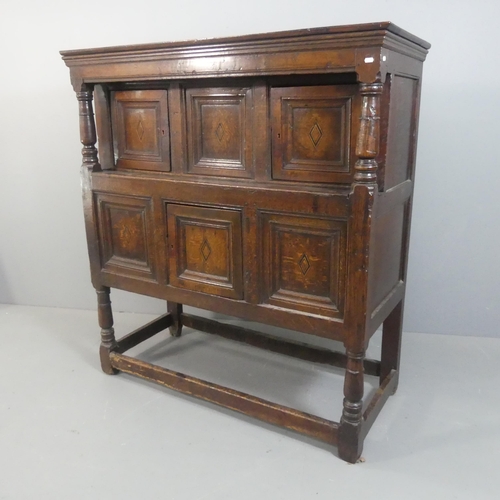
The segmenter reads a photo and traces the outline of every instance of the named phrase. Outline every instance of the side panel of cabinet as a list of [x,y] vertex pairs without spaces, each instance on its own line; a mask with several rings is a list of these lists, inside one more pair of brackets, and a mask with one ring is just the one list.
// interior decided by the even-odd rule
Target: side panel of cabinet
[[409,201],[405,199],[402,203],[385,210],[379,217],[375,209],[376,215],[372,223],[372,232],[371,236],[368,290],[368,311],[372,316],[391,296],[396,290],[398,286],[403,284],[404,278],[407,227],[408,219]]
[[344,304],[346,264],[346,221],[301,216],[297,214],[282,214],[261,211],[260,216],[262,266],[263,302],[289,309],[293,309],[315,314],[333,317],[342,317]]
[[271,88],[272,150],[272,175],[274,179],[314,182],[350,182],[352,178],[352,163],[354,156],[354,131],[352,116],[359,117],[358,102],[356,97],[357,85],[329,86],[293,87],[283,87]]
[[237,209],[223,209],[166,203],[169,247],[169,282],[173,286],[234,299],[243,299],[242,261],[242,240],[241,211]]
[[167,90],[127,90],[111,92],[112,118],[112,123],[116,168],[151,170],[170,171],[170,155]]
[[388,133],[386,146],[387,150],[385,170],[384,189],[389,189],[407,180],[412,178],[412,173],[414,156],[414,150],[416,142],[416,125],[418,102],[418,80],[405,76],[391,75]]

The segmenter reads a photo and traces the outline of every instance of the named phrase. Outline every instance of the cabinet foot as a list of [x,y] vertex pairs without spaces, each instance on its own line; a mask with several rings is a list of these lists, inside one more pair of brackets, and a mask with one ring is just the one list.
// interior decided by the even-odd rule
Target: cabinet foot
[[356,463],[361,456],[363,448],[363,440],[361,436],[361,425],[354,425],[341,421],[338,433],[338,457],[349,463]]
[[362,411],[363,409],[363,386],[364,374],[363,370],[364,354],[364,350],[356,352],[347,350],[347,361],[345,378],[344,383],[344,391],[343,410],[339,428],[338,441],[338,449],[339,457],[347,462],[354,463],[358,460],[361,454],[363,446],[363,440],[361,434],[363,419]]

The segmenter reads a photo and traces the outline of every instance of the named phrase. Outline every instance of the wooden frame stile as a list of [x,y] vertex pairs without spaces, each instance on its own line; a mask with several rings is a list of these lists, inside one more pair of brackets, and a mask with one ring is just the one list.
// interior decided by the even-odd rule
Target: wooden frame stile
[[[64,52],[79,105],[80,138],[83,146],[81,167],[84,213],[92,279],[97,295],[98,319],[101,330],[100,361],[105,374],[124,372],[337,446],[340,459],[354,464],[361,456],[364,439],[389,396],[395,392],[398,382],[422,64],[430,45],[388,22],[207,41]],[[177,338],[186,327],[284,355],[345,369],[343,409],[339,423],[134,358],[124,353],[167,328]],[[109,288],[114,287],[165,299],[167,314],[116,340]],[[345,353],[293,341],[185,313],[183,303],[344,342]],[[364,357],[371,336],[383,324],[381,361]],[[364,375],[379,377],[379,387],[369,402],[364,395]],[[312,80],[304,86],[296,79],[286,76],[292,73]],[[190,60],[196,59],[195,72],[190,70]],[[213,63],[223,53],[225,62]],[[95,93],[96,119],[92,108]],[[99,135],[99,164],[96,129]]]

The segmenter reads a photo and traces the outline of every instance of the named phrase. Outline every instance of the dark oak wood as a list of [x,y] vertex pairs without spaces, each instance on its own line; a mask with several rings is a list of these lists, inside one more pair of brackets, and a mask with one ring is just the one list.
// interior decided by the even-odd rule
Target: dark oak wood
[[120,196],[115,194],[95,193],[95,204],[97,213],[99,241],[101,261],[101,270],[107,272],[118,275],[136,277],[153,282],[157,282],[156,270],[157,266],[156,257],[152,251],[154,247],[152,227],[154,227],[152,203],[152,198],[132,196]]
[[112,313],[110,297],[110,291],[108,287],[101,287],[97,289],[96,288],[98,308],[98,321],[101,328],[101,334],[100,357],[102,370],[108,374],[116,374],[117,372],[111,365],[109,356],[111,352],[117,349],[117,345],[113,325],[114,322]]
[[114,135],[114,148],[117,153],[116,168],[128,168],[170,171],[170,156],[167,90],[124,90],[111,92],[112,128]]
[[163,315],[149,323],[137,329],[125,336],[119,339],[116,343],[115,351],[121,353],[125,352],[169,327],[174,324],[173,314],[169,313]]
[[337,85],[324,86],[292,87],[283,87],[271,88],[272,123],[273,135],[273,178],[277,179],[313,182],[352,182],[351,159],[355,153],[351,141],[351,127],[358,127],[358,122],[351,123],[351,116],[359,116],[359,100],[357,96],[357,85]]
[[172,323],[169,327],[170,332],[173,337],[180,337],[182,333],[183,322],[182,317],[183,312],[183,308],[182,304],[176,303],[171,301],[167,301],[167,309],[172,320],[171,323]]
[[[388,397],[398,384],[422,68],[430,44],[390,23],[373,23],[207,40],[66,51],[61,53],[68,67],[79,104],[84,212],[92,281],[98,296],[102,369],[109,374],[121,370],[338,445],[340,458],[355,463],[362,451],[364,438]],[[130,358],[121,353],[167,328],[174,337],[180,336],[184,325],[268,350],[345,369],[343,412],[337,424]],[[117,288],[167,300],[167,314],[116,342],[114,334],[109,288]],[[346,354],[289,341],[182,313],[184,304],[343,342]],[[364,359],[372,334],[383,324],[381,362]],[[366,375],[379,377],[380,388],[370,402],[362,391]]]
[[261,230],[259,234],[262,246],[263,286],[262,302],[286,308],[339,318],[343,317],[346,265],[345,244],[347,229],[346,221],[301,216],[277,213],[261,212],[260,224]]
[[173,204],[167,203],[166,208],[168,231],[170,241],[169,282],[174,286],[235,299],[243,299],[241,210],[216,209],[205,207]]
[[185,89],[186,109],[188,160],[187,171],[204,175],[210,175],[226,177],[253,177],[253,122],[252,118],[253,102],[253,93],[251,88],[240,87],[204,88],[190,88]]

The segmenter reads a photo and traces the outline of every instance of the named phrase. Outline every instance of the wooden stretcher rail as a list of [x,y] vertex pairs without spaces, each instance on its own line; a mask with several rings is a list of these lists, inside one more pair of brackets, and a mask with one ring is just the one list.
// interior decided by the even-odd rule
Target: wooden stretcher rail
[[363,415],[363,419],[362,434],[364,439],[390,395],[392,395],[396,386],[398,378],[398,374],[396,370],[392,370],[382,383],[373,396]]
[[145,362],[130,357],[113,351],[110,355],[111,365],[117,370],[149,380],[179,392],[185,393],[261,420],[293,430],[330,444],[337,445],[337,439],[338,423],[283,406],[231,389]]
[[173,319],[170,313],[168,313],[161,316],[147,324],[139,328],[118,340],[117,343],[116,352],[122,353],[128,350],[164,330],[173,324]]
[[[285,340],[271,335],[255,331],[232,325],[222,323],[209,319],[187,314],[182,314],[181,319],[183,325],[190,328],[207,333],[217,335],[224,338],[244,343],[259,348],[305,360],[338,367],[345,368],[347,361],[346,355],[342,353],[325,349],[294,341]],[[369,375],[380,376],[380,362],[375,360],[367,359],[364,362],[364,373]]]

